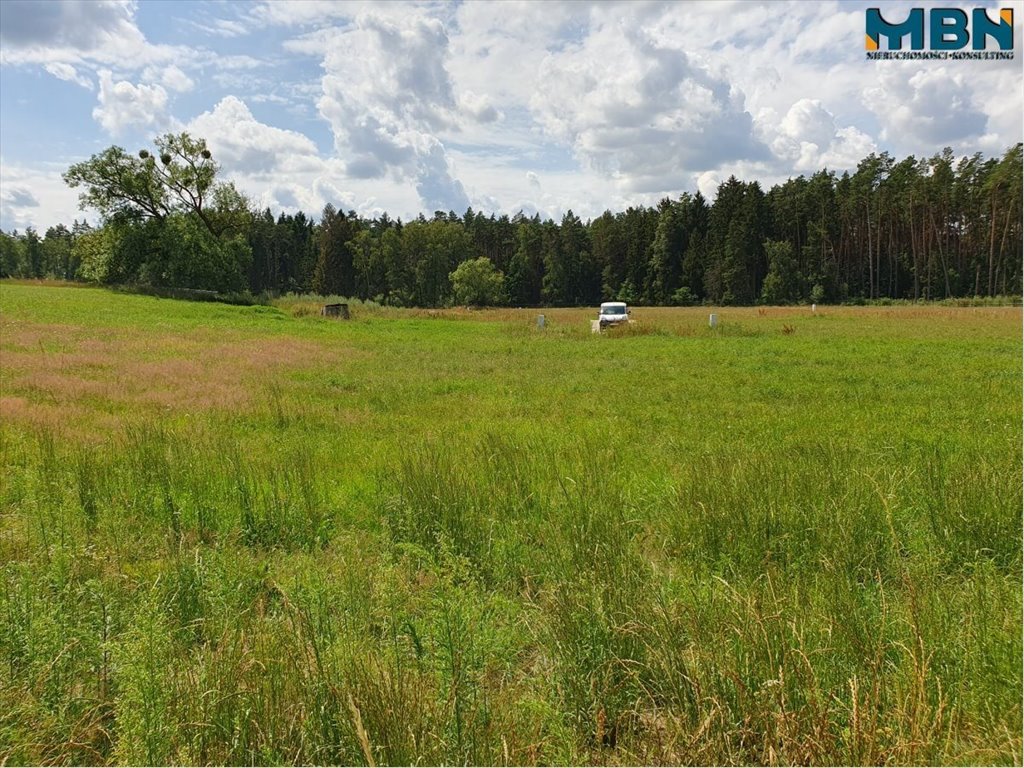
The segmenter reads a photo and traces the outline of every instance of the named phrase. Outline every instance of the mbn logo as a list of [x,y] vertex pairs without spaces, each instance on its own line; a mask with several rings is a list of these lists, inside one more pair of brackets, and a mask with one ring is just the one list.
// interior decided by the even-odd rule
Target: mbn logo
[[[928,23],[928,39],[930,50],[961,50],[970,43],[973,50],[985,50],[988,36],[994,38],[1000,50],[1013,50],[1013,8],[1000,8],[998,21],[992,21],[984,8],[974,8],[969,22],[967,12],[958,8],[930,8]],[[879,51],[881,36],[887,38],[888,50],[902,50],[903,39],[909,35],[911,50],[920,51],[925,49],[925,10],[921,8],[912,9],[907,19],[901,23],[892,24],[884,20],[878,8],[869,8],[866,13],[866,35],[865,46],[868,51]]]

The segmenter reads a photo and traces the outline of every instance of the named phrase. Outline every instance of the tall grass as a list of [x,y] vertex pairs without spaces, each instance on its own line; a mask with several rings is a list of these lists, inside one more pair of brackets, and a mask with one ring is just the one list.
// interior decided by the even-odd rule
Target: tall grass
[[[339,532],[308,455],[286,469],[259,466],[178,432],[152,430],[125,435],[132,450],[100,459],[80,448],[62,449],[46,434],[23,446],[25,463],[10,502],[28,507],[24,563],[8,562],[2,604],[9,760],[47,759],[53,742],[89,761],[139,763],[247,761],[376,763],[589,760],[610,749],[624,761],[845,763],[979,761],[1011,756],[1018,747],[1011,725],[1020,717],[1020,542],[998,478],[920,453],[903,472],[887,475],[840,451],[763,454],[740,463],[708,457],[679,469],[659,494],[636,492],[610,455],[591,445],[522,445],[492,438],[460,450],[428,444],[406,455],[379,495],[383,532]],[[972,524],[938,528],[919,500],[938,496],[957,520],[984,506]]]
[[[886,346],[883,321],[868,335],[860,321],[823,317],[784,337],[775,317],[734,315],[736,334],[684,333],[688,315],[673,315],[671,331],[610,339],[572,330],[547,334],[506,322],[469,323],[382,315],[362,324],[230,315],[209,304],[210,324],[245,324],[356,352],[248,384],[254,400],[241,412],[129,409],[100,399],[88,407],[122,414],[107,430],[82,434],[37,416],[46,397],[3,370],[4,396],[25,399],[0,428],[0,763],[181,764],[911,764],[1020,763],[1022,641],[1019,348],[983,323],[967,341],[915,325]],[[46,311],[22,295],[1,321],[37,322]],[[891,349],[915,361],[916,368],[892,366]],[[951,368],[962,389],[947,392]]]

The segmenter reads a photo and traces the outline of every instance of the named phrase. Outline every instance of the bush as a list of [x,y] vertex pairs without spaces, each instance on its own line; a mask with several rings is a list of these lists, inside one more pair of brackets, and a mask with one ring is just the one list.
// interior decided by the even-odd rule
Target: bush
[[482,257],[464,262],[450,274],[456,304],[479,306],[493,306],[507,303],[503,273],[497,270],[487,257]]
[[690,288],[686,286],[682,286],[673,293],[672,300],[672,304],[675,306],[693,306],[696,302],[696,298],[693,294]]

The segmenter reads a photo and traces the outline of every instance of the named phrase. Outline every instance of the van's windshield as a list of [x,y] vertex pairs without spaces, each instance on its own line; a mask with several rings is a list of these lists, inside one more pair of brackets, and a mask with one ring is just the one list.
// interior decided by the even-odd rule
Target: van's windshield
[[613,306],[611,307],[605,307],[601,309],[601,313],[608,315],[622,315],[626,314],[626,308],[621,306]]

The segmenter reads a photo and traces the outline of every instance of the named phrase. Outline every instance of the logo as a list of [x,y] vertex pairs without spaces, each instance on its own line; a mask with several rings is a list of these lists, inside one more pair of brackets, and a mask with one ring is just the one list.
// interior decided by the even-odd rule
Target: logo
[[[993,22],[985,8],[974,8],[969,16],[965,10],[958,8],[928,8],[912,8],[905,21],[893,23],[884,19],[879,8],[868,8],[866,12],[865,46],[868,59],[1013,59],[1014,11],[1011,7],[999,9],[997,18]],[[996,43],[998,50],[987,50],[990,39]],[[909,50],[904,50],[904,41],[909,37]],[[881,49],[884,38],[885,50]]]

